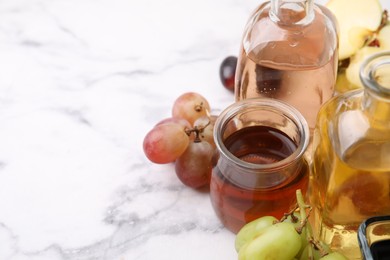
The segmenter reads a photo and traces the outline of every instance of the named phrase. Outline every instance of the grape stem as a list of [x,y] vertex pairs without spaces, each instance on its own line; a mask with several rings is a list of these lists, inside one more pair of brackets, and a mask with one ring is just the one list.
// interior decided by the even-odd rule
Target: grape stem
[[199,143],[197,142],[201,142],[201,140],[199,136],[199,135],[206,127],[210,125],[211,121],[210,122],[210,118],[206,125],[198,127],[198,126],[193,127],[195,128],[190,129],[186,129],[185,132],[189,137],[192,134],[190,133],[195,133],[195,137],[194,142]]
[[283,217],[278,221],[281,222],[285,221],[288,217],[289,216],[291,216],[291,219],[293,223],[297,223],[298,219],[294,214],[294,213],[299,207],[297,203],[294,208],[289,211],[288,213],[284,213]]
[[204,109],[203,108],[204,105],[202,101],[200,104],[196,104],[194,108],[194,109],[196,112],[200,112]]
[[[302,193],[300,189],[299,188],[296,192],[296,195],[298,207],[300,210],[299,209],[301,220],[301,224],[299,228],[298,232],[301,233],[303,228],[305,227],[309,217],[312,209],[310,205],[307,205],[304,201]],[[306,209],[310,210],[308,211],[310,212],[306,213]],[[307,232],[310,233],[312,232]]]
[[[309,217],[312,209],[311,206],[306,204],[303,198],[302,192],[299,188],[296,192],[296,196],[301,219],[301,224],[297,231],[301,233],[305,227],[306,231],[306,238],[309,242],[313,240],[312,232],[311,234],[311,229],[306,226]],[[311,245],[308,249],[308,259],[314,259],[313,251],[313,247]],[[306,213],[306,209],[310,210],[308,211],[310,212]]]
[[[312,210],[311,206],[306,204],[304,201],[302,193],[300,189],[296,190],[296,194],[297,202],[301,218],[301,224],[299,228],[298,226],[298,233],[302,232],[303,228],[306,228],[306,235],[307,239],[312,246],[313,247],[309,247],[308,254],[308,259],[314,259],[313,253],[313,249],[315,250],[319,250],[320,252],[321,257],[322,257],[329,254],[330,252],[324,247],[320,241],[317,241],[313,238],[312,229],[306,226],[308,219]],[[306,213],[306,209],[308,209],[308,213]]]
[[200,136],[199,136],[202,131],[204,128],[205,127],[199,128],[196,126],[192,129],[188,129],[187,128],[186,133],[189,137],[191,134],[191,133],[195,133],[195,140],[194,138],[193,142],[197,143],[201,142]]
[[194,129],[195,135],[195,137],[194,142],[197,143],[201,142],[201,140],[199,136],[200,132],[200,131],[197,127],[196,125]]
[[[298,210],[299,210],[301,221],[300,225],[296,229],[296,231],[300,234],[301,234],[303,229],[306,225],[311,211],[311,206],[306,204],[305,203],[300,189],[299,188],[296,192],[297,203],[294,208],[289,211],[288,213],[284,213],[283,217],[279,221],[282,222],[288,218],[290,215],[292,223],[298,223],[298,218],[293,214]],[[306,213],[306,209],[310,209],[308,213]]]

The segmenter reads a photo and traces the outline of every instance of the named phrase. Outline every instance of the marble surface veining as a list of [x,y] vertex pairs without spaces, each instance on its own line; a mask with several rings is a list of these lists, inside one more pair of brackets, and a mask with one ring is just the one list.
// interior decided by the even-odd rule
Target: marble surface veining
[[207,190],[193,190],[181,184],[174,172],[173,164],[159,165],[150,163],[143,154],[142,143],[145,134],[160,120],[170,116],[173,101],[181,94],[188,91],[199,92],[207,98],[216,114],[233,102],[233,95],[221,86],[218,74],[219,64],[227,55],[237,55],[243,28],[249,15],[260,1],[218,0],[213,1],[165,0],[1,0],[0,5],[0,260],[137,259],[225,259],[237,259],[234,247],[234,235],[223,227],[213,212]]

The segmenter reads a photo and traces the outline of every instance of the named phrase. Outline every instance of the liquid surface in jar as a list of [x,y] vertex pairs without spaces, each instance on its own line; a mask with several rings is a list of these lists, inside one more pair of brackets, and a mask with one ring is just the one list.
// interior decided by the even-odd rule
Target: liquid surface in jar
[[234,133],[223,142],[229,151],[238,158],[244,161],[257,164],[268,164],[280,161],[286,158],[294,152],[297,148],[296,144],[284,133],[277,129],[265,126],[255,126],[244,128]]
[[[296,204],[296,190],[300,188],[304,194],[307,189],[309,167],[304,159],[302,164],[295,173],[296,177],[286,183],[282,183],[275,187],[265,190],[247,189],[240,187],[229,181],[219,169],[218,166],[214,168],[211,182],[210,193],[212,204],[218,216],[226,227],[235,233],[245,224],[255,219],[265,215],[271,215],[280,218]],[[273,128],[261,126],[255,126],[242,129],[228,137],[226,141],[224,142],[229,151],[242,160],[253,163],[262,164],[267,164],[277,162],[284,159],[293,153],[297,148],[295,143],[286,135],[282,132]]]

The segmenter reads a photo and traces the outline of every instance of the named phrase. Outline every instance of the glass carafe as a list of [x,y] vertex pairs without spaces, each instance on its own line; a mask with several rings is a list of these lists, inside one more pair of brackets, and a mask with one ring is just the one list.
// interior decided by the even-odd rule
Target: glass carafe
[[314,0],[272,0],[259,6],[251,16],[245,28],[236,70],[235,95],[236,101],[249,98],[260,97],[265,97],[283,100],[299,110],[308,122],[310,130],[314,130],[316,117],[321,105],[333,96],[337,73],[338,51],[338,39],[336,22],[329,10],[322,6],[314,4]]
[[311,203],[314,207],[314,228],[316,235],[336,249],[341,251],[351,259],[361,259],[356,233],[360,223],[371,216],[390,215],[390,52],[382,52],[367,59],[361,68],[360,77],[365,89],[348,92],[342,95],[335,97],[323,106],[318,115],[317,127],[313,139],[313,168],[310,184],[310,197]]

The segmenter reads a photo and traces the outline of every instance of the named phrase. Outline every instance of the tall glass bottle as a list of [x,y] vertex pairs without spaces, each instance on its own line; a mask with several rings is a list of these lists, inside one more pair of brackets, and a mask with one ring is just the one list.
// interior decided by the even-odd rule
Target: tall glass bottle
[[360,76],[365,89],[349,92],[333,98],[321,108],[318,116],[317,127],[314,134],[312,176],[310,183],[310,197],[311,203],[314,207],[314,229],[318,237],[330,244],[334,248],[341,251],[351,259],[361,259],[357,237],[358,226],[366,219],[373,216],[390,215],[390,51],[372,56],[362,66]]
[[314,129],[316,117],[321,105],[333,96],[337,73],[338,51],[338,39],[336,22],[329,10],[322,6],[315,5],[313,0],[272,0],[259,6],[251,16],[246,26],[243,38],[236,71],[235,94],[236,101],[256,97],[266,97],[280,99],[290,104],[300,111],[308,122],[311,133]]

